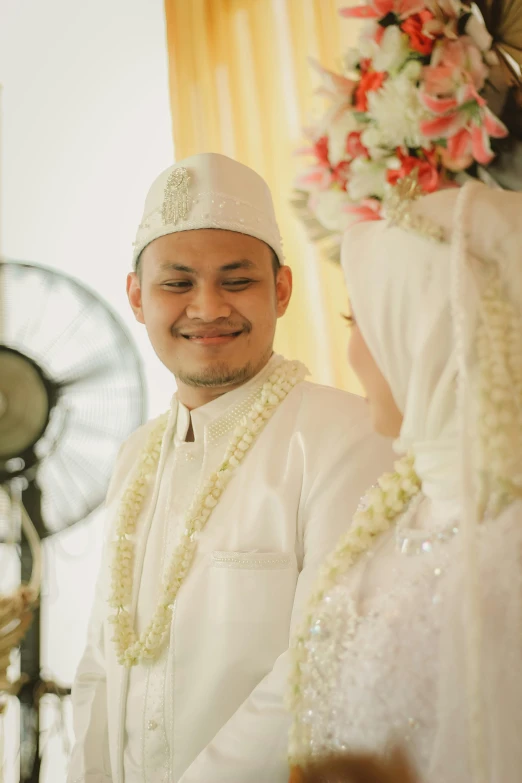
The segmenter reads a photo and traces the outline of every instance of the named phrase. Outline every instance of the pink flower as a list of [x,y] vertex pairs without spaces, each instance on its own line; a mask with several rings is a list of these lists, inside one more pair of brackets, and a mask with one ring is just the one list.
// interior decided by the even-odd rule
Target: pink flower
[[423,85],[422,89],[423,95],[451,95],[455,89],[455,82],[453,77],[454,71],[453,66],[434,66],[432,65],[423,69]]
[[448,170],[456,172],[465,170],[473,163],[473,156],[470,149],[469,140],[469,134],[467,129],[463,128],[447,140],[447,147],[437,147],[443,166]]
[[494,155],[491,149],[489,137],[484,126],[472,124],[470,129],[471,147],[474,159],[480,164],[486,165],[493,159]]
[[434,15],[432,19],[425,24],[424,29],[424,33],[429,36],[456,39],[458,36],[458,21],[460,13],[460,3],[457,3],[452,0],[426,0],[425,5]]
[[420,125],[422,134],[431,139],[448,139],[448,148],[454,149],[458,158],[462,155],[464,134],[471,133],[472,127],[482,128],[485,134],[494,138],[504,138],[507,134],[507,130],[503,123],[490,111],[488,107],[477,103],[473,111],[468,113],[465,109],[460,108],[445,115],[429,120],[422,121]]
[[403,19],[413,14],[421,12],[425,7],[425,3],[421,0],[369,0],[366,4],[361,6],[344,8],[339,11],[340,15],[346,18],[373,19],[381,19],[392,13],[401,19]]
[[[332,184],[333,180],[331,168],[328,155],[328,136],[321,136],[313,142],[312,146],[299,150],[298,154],[310,155],[316,158],[316,162],[304,170],[296,179],[295,183],[297,188],[307,191],[328,189]],[[311,131],[307,135],[312,136]]]
[[343,207],[343,211],[353,215],[356,219],[353,223],[374,220],[380,220],[383,218],[382,211],[382,204],[378,199],[363,199],[359,205],[352,205],[348,204]]
[[321,64],[312,58],[308,58],[311,65],[320,75],[323,83],[323,88],[319,91],[324,95],[337,97],[341,96],[345,96],[348,103],[351,99],[358,82],[349,79],[339,74],[322,67]]
[[446,115],[438,116],[434,118],[421,121],[420,126],[421,133],[428,139],[435,139],[448,138],[456,133],[466,125],[467,119],[465,112],[455,111]]
[[449,169],[454,171],[463,170],[469,166],[473,160],[483,165],[487,164],[495,157],[491,149],[490,138],[501,138],[507,136],[507,129],[494,115],[487,107],[482,110],[479,122],[473,120],[447,139],[447,155],[443,156],[444,163]]
[[311,166],[306,169],[296,178],[295,183],[296,188],[306,191],[321,190],[325,190],[331,187],[333,180],[331,171],[325,167],[315,165],[317,166]]
[[508,134],[507,129],[503,122],[500,121],[486,105],[481,113],[484,127],[491,138],[505,138]]
[[481,107],[470,117],[464,111],[456,112],[444,117],[423,124],[422,132],[429,137],[432,132],[432,138],[447,138],[447,146],[445,150],[441,149],[441,157],[444,166],[450,170],[457,171],[466,169],[474,160],[484,165],[488,163],[493,159],[494,155],[491,149],[490,138],[501,138],[507,136],[507,130],[503,123],[495,117],[488,107]]
[[423,120],[420,125],[421,132],[428,140],[447,139],[447,146],[442,158],[444,165],[451,170],[457,171],[466,168],[474,160],[483,164],[490,162],[493,157],[489,139],[493,137],[502,137],[507,134],[506,127],[491,113],[479,91],[484,85],[488,70],[478,49],[470,37],[464,36],[454,41],[445,40],[434,52],[431,65],[424,69],[424,81],[420,97],[424,106],[432,114],[432,118]]
[[467,36],[463,36],[455,40],[445,40],[434,50],[430,65],[424,69],[425,90],[431,94],[444,95],[457,90],[461,84],[473,84],[478,91],[482,89],[489,70],[483,60],[482,55],[472,40]]

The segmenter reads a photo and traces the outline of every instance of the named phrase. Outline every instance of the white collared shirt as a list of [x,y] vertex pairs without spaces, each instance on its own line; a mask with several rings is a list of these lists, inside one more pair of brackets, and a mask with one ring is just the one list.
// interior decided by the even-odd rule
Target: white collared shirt
[[[165,574],[170,555],[184,526],[184,516],[202,480],[219,466],[232,432],[252,405],[264,383],[281,357],[274,355],[257,376],[242,386],[190,411],[178,400],[177,420],[173,441],[166,460],[158,500],[147,543],[141,582],[146,585],[156,582],[158,589],[161,583],[157,578],[159,563],[161,573]],[[164,654],[158,663],[148,667],[144,677],[144,666],[131,668],[128,691],[125,727],[125,754],[124,759],[125,783],[142,783],[144,763],[154,772],[153,782],[168,781],[168,761],[163,727],[167,718],[164,690],[167,676],[167,655]],[[151,618],[138,598],[136,627],[139,634]],[[186,441],[191,422],[194,436],[194,441]],[[144,704],[148,718],[143,719]]]
[[[366,407],[361,399],[341,391],[304,382],[298,385],[279,407],[235,473],[199,539],[197,553],[176,602],[168,645],[157,662],[132,668],[128,679],[115,657],[107,601],[107,566],[102,567],[86,652],[80,664],[74,688],[76,743],[68,783],[225,783],[287,783],[286,743],[289,720],[283,703],[288,671],[289,628],[299,617],[319,565],[349,523],[362,493],[393,460],[389,444],[371,433]],[[279,357],[275,357],[251,382],[190,413],[180,404],[173,441],[167,455],[149,535],[138,525],[136,562],[143,560],[143,570],[135,569],[138,633],[148,623],[157,603],[162,575],[180,532],[185,512],[201,480],[219,465],[232,434]],[[109,539],[119,500],[152,423],[147,424],[130,438],[120,456],[108,497]],[[194,442],[184,442],[192,418]],[[147,518],[151,499],[146,499],[140,520]]]

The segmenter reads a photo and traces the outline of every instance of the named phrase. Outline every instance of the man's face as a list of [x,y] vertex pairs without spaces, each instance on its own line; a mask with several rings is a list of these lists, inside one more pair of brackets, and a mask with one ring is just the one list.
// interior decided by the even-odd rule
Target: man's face
[[136,319],[145,324],[152,346],[162,362],[175,376],[180,384],[190,387],[205,387],[226,390],[240,385],[255,375],[266,363],[271,355],[277,319],[285,313],[291,295],[292,281],[290,269],[282,266],[274,276],[271,250],[263,241],[239,233],[214,229],[201,229],[170,234],[156,239],[142,252],[139,275],[131,272],[127,281],[127,291]]

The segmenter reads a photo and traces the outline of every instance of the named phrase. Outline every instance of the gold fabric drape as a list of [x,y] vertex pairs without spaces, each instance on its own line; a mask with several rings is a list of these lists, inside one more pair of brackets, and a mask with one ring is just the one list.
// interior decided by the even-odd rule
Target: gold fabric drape
[[306,236],[289,203],[294,178],[302,163],[294,153],[303,141],[302,127],[321,106],[314,94],[319,79],[307,61],[311,55],[327,67],[340,67],[342,51],[356,39],[354,25],[339,18],[337,11],[344,3],[339,0],[165,0],[174,142],[177,160],[202,151],[221,152],[237,159],[259,172],[267,181],[272,190],[287,261],[293,269],[295,283],[293,299],[287,315],[279,322],[276,349],[288,357],[302,360],[309,368],[315,381],[353,390],[359,389],[346,361],[347,332],[339,315],[347,310],[347,298],[340,268],[321,258]]

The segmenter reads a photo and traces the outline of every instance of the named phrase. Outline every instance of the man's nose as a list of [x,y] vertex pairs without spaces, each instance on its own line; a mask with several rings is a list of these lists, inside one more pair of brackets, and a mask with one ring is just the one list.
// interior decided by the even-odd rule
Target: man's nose
[[211,322],[223,318],[227,318],[231,315],[232,307],[227,303],[224,292],[212,285],[201,285],[196,288],[191,297],[190,302],[186,309],[187,316],[192,319],[199,319],[206,322]]

